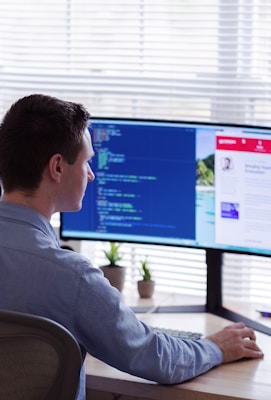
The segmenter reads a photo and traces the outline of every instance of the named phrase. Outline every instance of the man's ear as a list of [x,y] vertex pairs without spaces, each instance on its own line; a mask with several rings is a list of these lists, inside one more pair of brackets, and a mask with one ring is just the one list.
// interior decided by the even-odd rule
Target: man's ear
[[58,183],[61,182],[62,177],[64,169],[63,168],[63,158],[61,154],[57,153],[58,154],[55,154],[50,158],[48,166],[51,179]]

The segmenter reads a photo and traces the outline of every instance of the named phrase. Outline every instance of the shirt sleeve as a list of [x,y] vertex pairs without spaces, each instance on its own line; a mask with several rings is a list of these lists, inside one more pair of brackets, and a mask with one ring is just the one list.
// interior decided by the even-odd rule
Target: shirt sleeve
[[222,352],[216,344],[207,339],[201,339],[196,341],[182,340],[172,337],[160,332],[155,332],[146,324],[140,321],[132,310],[121,302],[121,296],[117,289],[112,287],[99,269],[91,267],[85,270],[78,283],[78,293],[74,311],[75,317],[75,334],[80,344],[88,353],[114,367],[122,371],[163,384],[170,384],[179,383],[197,376],[207,371],[222,362]]

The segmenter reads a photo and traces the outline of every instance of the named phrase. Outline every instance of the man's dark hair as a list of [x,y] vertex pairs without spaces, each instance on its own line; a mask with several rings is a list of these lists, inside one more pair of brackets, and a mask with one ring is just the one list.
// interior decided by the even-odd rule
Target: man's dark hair
[[30,191],[37,189],[40,183],[44,169],[52,155],[60,153],[68,163],[73,164],[82,147],[83,134],[87,126],[90,116],[88,112],[82,105],[75,103],[61,100],[57,98],[40,94],[35,94],[21,98],[13,104],[4,117],[0,127],[0,179],[5,192],[9,192],[15,189]]

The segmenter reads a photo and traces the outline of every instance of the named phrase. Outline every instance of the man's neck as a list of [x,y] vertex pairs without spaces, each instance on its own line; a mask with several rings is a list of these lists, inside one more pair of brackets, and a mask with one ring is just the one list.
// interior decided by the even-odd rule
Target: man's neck
[[40,199],[38,195],[34,193],[30,195],[18,190],[7,193],[4,192],[2,199],[3,202],[9,202],[31,208],[44,216],[50,221],[52,215],[44,206],[42,199]]

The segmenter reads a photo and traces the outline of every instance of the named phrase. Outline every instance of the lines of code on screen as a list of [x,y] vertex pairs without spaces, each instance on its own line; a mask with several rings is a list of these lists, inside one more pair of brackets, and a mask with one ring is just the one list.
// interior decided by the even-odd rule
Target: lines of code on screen
[[95,156],[91,165],[96,176],[95,181],[89,184],[83,201],[82,210],[78,213],[65,214],[64,228],[73,232],[80,231],[80,237],[114,240],[153,242],[167,242],[168,238],[183,238],[189,240],[195,239],[195,181],[196,177],[195,134],[194,129],[181,127],[176,124],[138,121],[95,119],[91,120],[91,133]]

